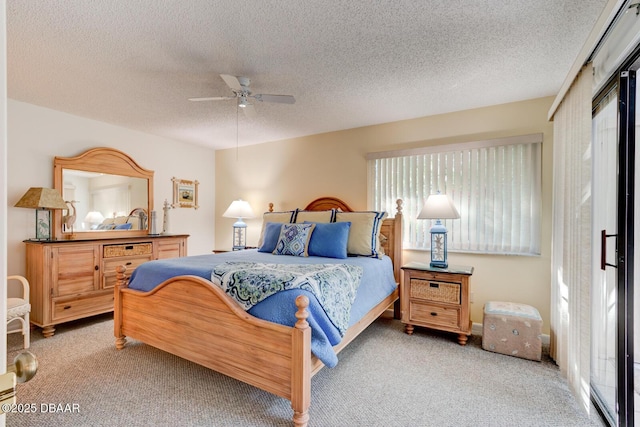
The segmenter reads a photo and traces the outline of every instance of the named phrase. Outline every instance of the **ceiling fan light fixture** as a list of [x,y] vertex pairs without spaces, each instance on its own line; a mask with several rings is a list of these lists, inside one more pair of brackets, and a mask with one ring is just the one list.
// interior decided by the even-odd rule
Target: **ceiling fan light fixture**
[[241,108],[248,117],[255,117],[254,103],[250,103],[247,98],[253,98],[255,101],[273,103],[290,104],[295,104],[295,98],[291,95],[263,94],[253,94],[249,87],[250,79],[246,77],[238,77],[221,73],[221,77],[232,91],[234,96],[221,96],[198,98],[189,98],[190,101],[214,101],[232,99],[237,99],[237,111]]

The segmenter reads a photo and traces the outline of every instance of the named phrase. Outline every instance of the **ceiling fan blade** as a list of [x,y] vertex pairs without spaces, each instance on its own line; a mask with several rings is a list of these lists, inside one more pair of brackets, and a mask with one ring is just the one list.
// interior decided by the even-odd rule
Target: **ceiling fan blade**
[[240,82],[237,77],[230,75],[224,74],[220,74],[221,77],[229,87],[233,90],[238,91],[242,91],[243,89],[242,84],[241,86]]
[[290,95],[283,95],[261,94],[257,94],[252,96],[254,98],[259,101],[264,102],[278,103],[291,104],[295,104],[295,98]]
[[257,116],[257,114],[253,104],[249,104],[247,103],[241,108],[246,116],[250,118],[253,118]]
[[219,97],[212,97],[194,98],[190,98],[187,100],[196,102],[205,101],[212,101],[225,100],[234,99],[237,97],[233,96],[223,96]]

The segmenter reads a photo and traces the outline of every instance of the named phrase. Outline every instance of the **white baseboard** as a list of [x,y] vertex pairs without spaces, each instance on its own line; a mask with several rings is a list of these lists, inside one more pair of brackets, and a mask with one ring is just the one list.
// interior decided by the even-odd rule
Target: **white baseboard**
[[[472,335],[482,336],[482,323],[472,323]],[[541,341],[543,345],[550,345],[550,336],[547,334],[542,334]],[[388,309],[380,316],[382,317],[389,318],[393,319],[393,309]]]
[[[484,326],[480,323],[473,323],[472,326],[472,334],[475,335],[482,336],[482,326]],[[541,339],[542,344],[545,345],[549,345],[550,343],[550,335],[546,334],[542,334]]]
[[479,323],[472,323],[472,334],[475,335],[482,336],[482,330],[483,325]]

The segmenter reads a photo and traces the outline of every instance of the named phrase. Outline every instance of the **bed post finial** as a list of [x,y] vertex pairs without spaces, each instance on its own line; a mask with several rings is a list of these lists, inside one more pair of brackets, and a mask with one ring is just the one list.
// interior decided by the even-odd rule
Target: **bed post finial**
[[123,265],[118,265],[116,268],[116,286],[125,287],[129,286],[128,285],[128,279],[126,273],[127,268]]
[[269,203],[269,210],[267,211],[272,212],[273,212],[274,203],[273,205],[273,203]]
[[309,303],[309,298],[303,295],[299,295],[295,301],[298,310],[295,315],[298,320],[295,325],[296,328],[301,329],[305,329],[309,327],[307,320],[309,314],[307,310]]
[[402,210],[403,200],[401,199],[397,199],[396,202],[396,209],[397,213],[402,214]]

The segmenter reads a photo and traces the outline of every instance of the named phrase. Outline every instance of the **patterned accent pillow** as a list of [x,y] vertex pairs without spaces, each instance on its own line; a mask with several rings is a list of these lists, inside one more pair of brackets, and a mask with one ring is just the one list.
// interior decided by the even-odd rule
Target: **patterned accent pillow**
[[308,257],[308,246],[311,235],[315,227],[315,224],[283,224],[281,229],[279,238],[275,248],[272,254],[279,255],[287,255]]
[[102,224],[98,225],[97,230],[111,230],[115,229],[116,225],[117,224],[111,223],[107,223],[109,224]]
[[379,254],[381,255],[385,255],[385,252],[384,245],[387,243],[388,239],[386,236],[381,233],[379,235]]

